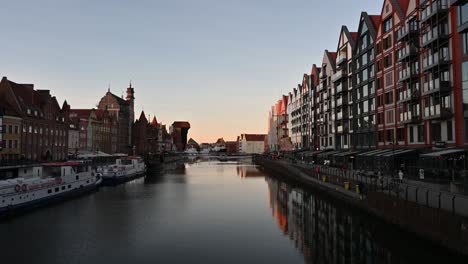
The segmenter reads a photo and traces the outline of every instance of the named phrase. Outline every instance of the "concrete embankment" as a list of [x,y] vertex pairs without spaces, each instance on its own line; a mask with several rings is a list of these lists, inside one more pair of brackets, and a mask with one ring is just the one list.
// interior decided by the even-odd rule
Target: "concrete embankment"
[[312,173],[306,173],[300,167],[284,161],[256,158],[255,163],[261,166],[265,171],[301,182],[326,195],[347,203],[351,206],[368,214],[379,218],[389,224],[395,225],[406,231],[414,234],[422,238],[445,247],[460,254],[468,255],[468,218],[444,210],[427,207],[423,205],[400,199],[377,190],[367,190],[365,195],[358,194],[354,188],[348,190],[341,186],[322,181],[322,174],[319,179]]

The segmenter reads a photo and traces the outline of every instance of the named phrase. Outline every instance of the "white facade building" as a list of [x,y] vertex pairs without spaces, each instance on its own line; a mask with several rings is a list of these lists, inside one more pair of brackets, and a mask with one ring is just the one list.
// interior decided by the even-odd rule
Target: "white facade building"
[[239,143],[239,153],[252,154],[263,154],[265,151],[265,140],[267,136],[268,135],[260,134],[243,134],[240,136]]

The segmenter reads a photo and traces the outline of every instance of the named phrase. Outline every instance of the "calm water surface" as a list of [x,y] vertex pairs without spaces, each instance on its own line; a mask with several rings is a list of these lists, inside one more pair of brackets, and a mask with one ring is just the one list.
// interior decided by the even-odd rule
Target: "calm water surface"
[[302,186],[267,175],[248,162],[200,161],[179,166],[168,172],[143,178],[115,187],[103,187],[98,192],[76,199],[37,210],[0,222],[0,243],[2,263],[211,263],[420,263],[454,263],[460,261],[442,249],[428,245],[410,236],[391,229],[378,221],[359,214],[337,201],[331,201]]

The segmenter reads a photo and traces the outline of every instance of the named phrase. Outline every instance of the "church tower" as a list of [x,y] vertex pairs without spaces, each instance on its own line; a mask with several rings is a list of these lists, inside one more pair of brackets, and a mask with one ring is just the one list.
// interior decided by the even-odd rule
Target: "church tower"
[[127,89],[126,94],[126,99],[128,103],[129,109],[129,125],[128,123],[129,131],[129,136],[128,141],[129,145],[131,145],[132,139],[132,127],[135,119],[134,108],[134,99],[135,101],[134,93],[134,89],[132,86],[131,80]]

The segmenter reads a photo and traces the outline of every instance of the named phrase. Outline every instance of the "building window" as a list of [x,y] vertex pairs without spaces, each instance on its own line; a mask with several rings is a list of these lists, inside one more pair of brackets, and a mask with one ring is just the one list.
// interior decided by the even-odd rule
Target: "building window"
[[19,134],[19,126],[15,126],[15,134]]
[[393,85],[393,72],[388,72],[390,73],[385,74],[385,87],[389,87],[389,86]]
[[384,32],[388,32],[392,29],[393,25],[393,19],[394,18],[391,17],[387,18],[384,22]]
[[419,125],[418,128],[418,142],[424,142],[424,125]]
[[386,124],[390,124],[394,123],[394,110],[390,110],[386,111]]
[[459,26],[464,25],[462,24],[468,23],[468,4],[464,4],[464,5],[459,7]]
[[392,129],[388,129],[390,130],[386,130],[386,141],[390,143],[393,143],[394,141],[394,130]]
[[404,128],[398,128],[397,131],[397,141],[404,141]]
[[384,57],[384,67],[387,68],[391,66],[392,66],[392,56],[391,54]]
[[385,93],[385,104],[389,104],[393,103],[393,92],[389,92]]
[[441,127],[440,123],[433,123],[432,126],[432,140],[433,142],[437,142],[441,141]]
[[383,41],[383,46],[384,50],[386,50],[392,47],[392,35],[388,35],[388,37],[384,38]]
[[414,141],[414,127],[410,126],[412,127],[409,127],[409,139],[410,143],[413,143]]

